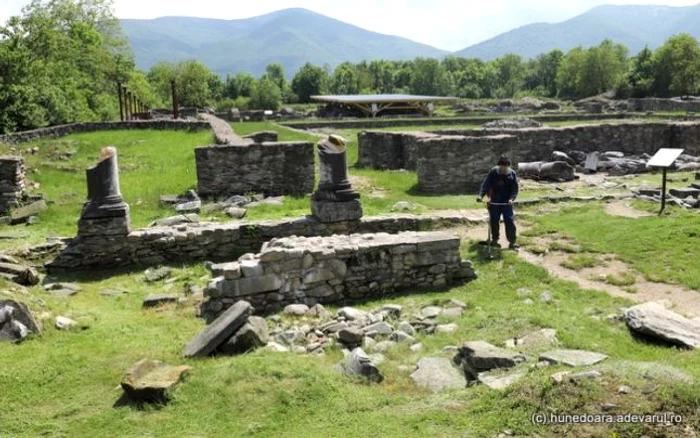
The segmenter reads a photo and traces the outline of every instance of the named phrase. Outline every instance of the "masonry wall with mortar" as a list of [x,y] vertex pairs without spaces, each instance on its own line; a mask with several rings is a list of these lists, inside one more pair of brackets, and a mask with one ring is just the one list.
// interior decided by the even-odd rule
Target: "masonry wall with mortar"
[[239,261],[213,266],[215,277],[204,291],[209,300],[202,307],[203,314],[216,315],[240,300],[248,301],[261,313],[270,313],[292,303],[317,304],[343,303],[381,297],[403,290],[427,288],[442,288],[460,281],[466,281],[476,278],[470,262],[462,260],[459,251],[460,241],[458,237],[439,232],[408,232],[393,235],[385,233],[307,238],[295,237],[274,240],[264,245],[261,253],[244,255]]
[[199,196],[206,198],[223,198],[234,195],[244,195],[250,193],[263,193],[268,196],[276,196],[285,195],[302,196],[313,191],[315,183],[314,154],[314,144],[309,142],[281,142],[277,143],[265,143],[222,145],[195,148],[195,154]]
[[51,270],[82,269],[105,269],[131,265],[152,266],[160,264],[178,262],[229,261],[243,254],[259,252],[264,243],[276,238],[295,236],[329,236],[335,234],[374,233],[397,233],[403,231],[417,231],[480,223],[484,218],[475,216],[468,216],[457,212],[453,214],[427,215],[399,215],[368,217],[355,221],[324,224],[310,216],[300,219],[243,223],[203,223],[182,225],[173,227],[154,227],[125,232],[124,222],[116,222],[106,230],[103,236],[92,234],[88,237],[77,237],[71,240],[67,246],[47,268]]

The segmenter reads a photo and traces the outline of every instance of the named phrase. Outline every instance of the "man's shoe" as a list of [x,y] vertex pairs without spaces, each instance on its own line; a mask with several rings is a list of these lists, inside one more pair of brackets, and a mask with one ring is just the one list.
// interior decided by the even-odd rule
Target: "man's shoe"
[[496,240],[492,240],[489,245],[492,247],[499,248],[500,250],[501,246],[500,243]]
[[514,243],[510,243],[512,244],[509,244],[509,249],[515,251],[519,251],[520,249],[520,245]]

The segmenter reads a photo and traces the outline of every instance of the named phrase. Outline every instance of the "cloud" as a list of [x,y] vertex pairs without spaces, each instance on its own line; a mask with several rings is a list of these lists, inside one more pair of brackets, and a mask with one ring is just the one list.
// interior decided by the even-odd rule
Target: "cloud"
[[[657,4],[662,2],[670,6],[686,6],[696,4],[699,0],[501,0],[476,1],[472,0],[355,0],[351,2],[339,2],[324,0],[272,0],[252,1],[200,0],[194,2],[187,0],[114,0],[117,15],[121,18],[154,18],[164,16],[188,16],[229,19],[246,18],[286,8],[297,7],[305,8],[372,31],[401,36],[447,50],[458,50],[487,39],[514,28],[534,22],[557,22],[566,20],[602,4]],[[29,0],[0,0],[0,21],[4,22],[10,15],[18,13]]]

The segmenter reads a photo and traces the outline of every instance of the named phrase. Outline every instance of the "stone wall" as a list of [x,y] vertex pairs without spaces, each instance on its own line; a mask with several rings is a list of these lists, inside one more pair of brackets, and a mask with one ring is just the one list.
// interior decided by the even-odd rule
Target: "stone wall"
[[416,170],[415,150],[419,140],[423,138],[428,138],[437,137],[437,134],[422,132],[394,132],[372,131],[362,131],[358,136],[358,156],[357,167],[365,167],[382,170],[389,169],[401,169]]
[[14,156],[0,156],[0,214],[5,214],[11,209],[17,207],[26,195],[26,185],[24,161],[22,157]]
[[216,277],[210,282],[204,293],[210,298],[201,309],[208,314],[217,314],[240,300],[249,301],[260,313],[269,313],[291,303],[324,304],[379,298],[398,291],[426,288],[442,288],[461,280],[472,280],[476,276],[470,263],[460,258],[460,238],[445,233],[435,232],[408,232],[397,234],[371,234],[307,238],[303,237],[284,238],[267,243],[258,255],[247,254],[235,262],[212,266]]
[[243,254],[259,252],[264,242],[277,238],[295,236],[329,236],[335,234],[374,233],[397,233],[403,231],[416,231],[479,223],[484,220],[485,216],[455,212],[450,214],[428,215],[395,215],[368,217],[355,221],[325,224],[310,216],[304,218],[275,221],[216,223],[196,223],[171,227],[156,227],[134,230],[123,236],[103,236],[106,240],[75,237],[54,261],[47,266],[50,270],[108,268],[131,265],[152,266],[160,264],[178,262],[229,261]]
[[516,136],[506,135],[496,135],[498,136],[479,137],[445,136],[420,139],[416,151],[416,168],[418,179],[419,190],[424,193],[433,194],[441,194],[475,192],[479,187],[489,169],[493,167],[499,156],[514,150],[519,146]]
[[700,112],[700,99],[692,100],[669,99],[653,98],[646,98],[642,99],[629,99],[630,110],[642,112],[654,111],[655,112]]
[[199,195],[205,198],[222,198],[233,195],[243,195],[249,193],[263,193],[268,196],[291,195],[302,196],[313,191],[315,183],[314,154],[314,144],[309,142],[281,142],[279,143],[258,143],[242,145],[210,146],[196,148],[195,153]]
[[65,125],[61,125],[5,135],[0,135],[0,143],[15,144],[34,141],[46,138],[57,138],[72,134],[100,131],[115,130],[180,130],[191,131],[208,130],[212,128],[208,122],[180,120],[146,120],[148,121],[100,122],[81,123]]

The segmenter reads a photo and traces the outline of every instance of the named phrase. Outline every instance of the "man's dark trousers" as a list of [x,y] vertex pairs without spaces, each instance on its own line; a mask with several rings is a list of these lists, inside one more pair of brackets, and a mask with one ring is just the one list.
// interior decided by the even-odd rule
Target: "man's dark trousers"
[[517,235],[517,231],[514,219],[514,211],[512,205],[489,205],[490,215],[492,242],[498,242],[500,235],[500,219],[502,215],[505,224],[506,236],[509,243],[514,244],[516,241]]

